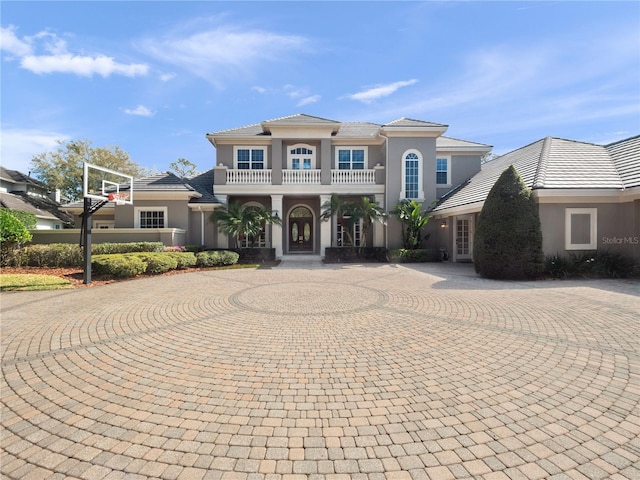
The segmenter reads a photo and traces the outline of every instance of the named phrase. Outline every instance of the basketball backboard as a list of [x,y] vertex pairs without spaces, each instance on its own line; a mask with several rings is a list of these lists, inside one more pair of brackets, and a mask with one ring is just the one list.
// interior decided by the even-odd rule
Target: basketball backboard
[[120,205],[124,204],[133,205],[133,177],[129,175],[85,162],[84,164],[83,183],[83,197],[88,198],[106,201],[112,201]]

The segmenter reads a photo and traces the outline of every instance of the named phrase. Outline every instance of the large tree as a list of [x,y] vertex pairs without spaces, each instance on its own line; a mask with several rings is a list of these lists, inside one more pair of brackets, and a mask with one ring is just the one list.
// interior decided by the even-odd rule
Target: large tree
[[83,163],[86,162],[139,178],[148,174],[148,170],[131,160],[128,153],[117,147],[93,147],[91,140],[76,140],[66,142],[60,141],[57,150],[35,155],[31,161],[31,170],[33,175],[44,183],[52,190],[58,189],[71,201],[77,200],[82,197]]
[[184,158],[180,157],[176,161],[169,164],[169,170],[174,173],[179,177],[183,179],[188,178],[194,176],[197,172],[197,165]]
[[473,256],[476,271],[486,278],[503,279],[530,279],[539,276],[543,267],[542,236],[538,210],[530,191],[512,164],[501,175],[489,193],[479,216],[475,232]]

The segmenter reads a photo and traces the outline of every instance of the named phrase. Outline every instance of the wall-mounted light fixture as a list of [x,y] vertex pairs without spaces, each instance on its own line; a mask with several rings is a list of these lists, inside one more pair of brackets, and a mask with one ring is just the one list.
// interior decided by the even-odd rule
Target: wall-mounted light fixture
[[446,220],[442,220],[441,225],[440,223],[440,228],[444,228],[443,229],[447,227],[447,223]]

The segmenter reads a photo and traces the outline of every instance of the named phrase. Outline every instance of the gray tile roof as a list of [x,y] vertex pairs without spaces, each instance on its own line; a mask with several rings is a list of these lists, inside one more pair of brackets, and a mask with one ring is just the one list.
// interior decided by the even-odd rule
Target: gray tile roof
[[181,192],[195,192],[195,189],[184,180],[170,172],[163,172],[133,181],[133,186],[134,192],[144,191],[148,192],[152,191]]
[[214,175],[214,170],[212,169],[188,180],[189,185],[202,195],[200,198],[195,197],[190,199],[189,203],[205,204],[220,203],[213,193]]
[[637,187],[640,186],[640,135],[607,145],[606,148],[610,155],[617,170],[623,184],[625,188]]
[[445,128],[448,126],[442,124],[406,118],[397,119],[384,125],[367,122],[342,122],[304,114],[296,114],[294,115],[277,118],[250,125],[208,133],[207,136],[221,137],[246,136],[269,136],[268,130],[270,125],[321,125],[334,126],[337,130],[335,137],[372,137],[378,134],[383,127],[430,127]]
[[[506,154],[482,166],[480,172],[445,196],[434,210],[439,211],[484,201],[490,190],[500,175],[512,163],[527,186],[533,189],[620,189],[636,186],[640,175],[640,141],[637,137],[606,146],[551,137],[548,137]],[[625,168],[624,176],[617,168]]]
[[483,150],[492,147],[489,145],[483,144],[444,136],[440,136],[436,138],[436,147],[439,149],[454,148],[467,147],[472,148],[479,147]]
[[403,117],[392,121],[384,125],[386,127],[440,127],[445,128],[449,126],[447,125],[438,123],[428,122],[420,120],[411,119],[410,118]]
[[46,191],[48,188],[44,183],[23,173],[16,170],[11,170],[4,167],[0,166],[0,177],[11,182],[29,184],[37,187]]

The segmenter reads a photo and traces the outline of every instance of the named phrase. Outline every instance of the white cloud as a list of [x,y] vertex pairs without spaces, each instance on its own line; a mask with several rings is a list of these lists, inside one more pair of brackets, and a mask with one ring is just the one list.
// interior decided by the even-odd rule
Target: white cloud
[[306,97],[300,100],[296,105],[298,107],[318,102],[321,98],[321,96],[319,95],[311,95],[313,96]]
[[1,30],[1,45],[3,49],[20,59],[20,65],[27,70],[37,74],[60,73],[66,73],[89,77],[97,74],[103,77],[108,77],[113,74],[133,77],[147,74],[149,69],[148,65],[134,63],[128,64],[117,62],[112,57],[101,54],[93,55],[77,55],[69,52],[67,42],[54,33],[45,31],[40,32],[33,36],[27,36],[20,38],[15,34],[16,28],[11,26]]
[[87,56],[79,56],[68,54],[41,56],[30,55],[22,58],[21,63],[22,67],[37,74],[50,73],[67,73],[90,77],[96,74],[106,78],[113,74],[118,74],[131,77],[146,75],[148,71],[148,66],[143,64],[122,64],[115,62],[113,58],[101,55],[95,57]]
[[370,88],[354,94],[350,94],[345,97],[365,103],[370,103],[380,98],[389,96],[396,92],[399,89],[403,87],[412,85],[417,83],[417,78],[405,81],[400,81],[385,85],[381,85]]
[[178,66],[221,88],[228,81],[239,81],[251,76],[252,73],[260,64],[284,60],[290,53],[304,50],[307,46],[307,40],[300,36],[280,34],[261,30],[252,30],[245,27],[224,26],[216,25],[196,32],[192,24],[183,32],[172,32],[161,38],[146,38],[139,42],[139,48],[146,53],[168,64]]
[[135,109],[124,109],[124,112],[129,115],[141,116],[146,117],[150,117],[152,116],[156,113],[154,112],[148,108],[142,105],[138,105]]
[[0,27],[0,49],[18,57],[21,57],[29,54],[33,51],[29,42],[18,38],[15,33],[17,29],[11,25],[8,28]]
[[255,91],[260,94],[265,94],[267,93],[267,89],[263,87],[258,86],[254,86],[250,88],[252,89],[250,90]]
[[173,72],[168,72],[170,73],[165,73],[160,75],[160,77],[159,77],[161,81],[166,82],[173,80],[177,75]]
[[2,165],[6,168],[17,170],[27,174],[30,170],[30,163],[33,157],[42,153],[56,150],[59,146],[60,141],[68,141],[71,137],[62,133],[33,129],[7,128],[3,127],[0,131],[1,143],[0,149],[2,160]]

